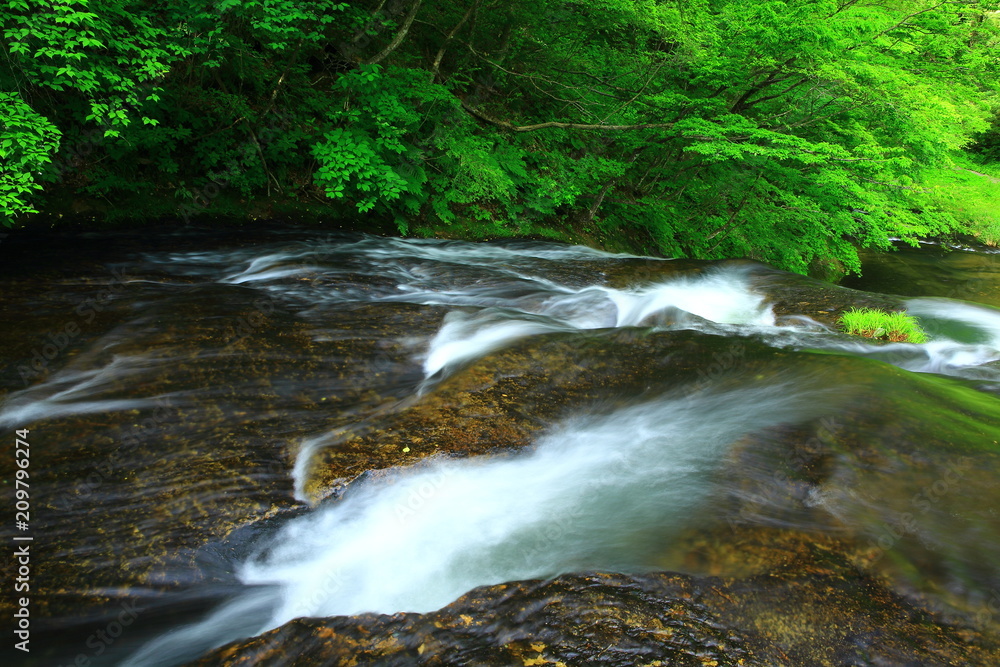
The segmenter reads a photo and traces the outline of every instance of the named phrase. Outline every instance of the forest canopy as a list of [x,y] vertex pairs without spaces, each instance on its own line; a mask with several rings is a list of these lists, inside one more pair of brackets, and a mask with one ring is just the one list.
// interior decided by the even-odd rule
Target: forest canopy
[[972,230],[935,196],[929,177],[971,155],[980,162],[998,159],[1000,92],[1000,4],[978,0],[683,0],[394,1],[268,0],[7,0],[1,9],[5,66],[0,69],[0,216],[11,226],[64,190],[117,203],[144,198],[174,201],[179,217],[210,208],[222,192],[247,201],[270,197],[326,201],[346,213],[392,219],[401,233],[489,236],[550,234],[553,227],[630,231],[647,240],[649,249],[667,256],[750,257],[804,273],[813,262],[835,260],[856,271],[857,247]]

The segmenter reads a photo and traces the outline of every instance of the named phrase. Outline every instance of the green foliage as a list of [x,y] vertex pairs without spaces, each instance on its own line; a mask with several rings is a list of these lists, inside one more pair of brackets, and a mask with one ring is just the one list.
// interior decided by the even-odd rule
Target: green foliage
[[175,198],[183,214],[208,209],[221,189],[247,200],[274,197],[321,200],[348,212],[395,221],[400,231],[481,237],[552,233],[559,227],[604,234],[629,233],[652,252],[708,258],[745,256],[804,273],[817,261],[835,260],[858,271],[857,246],[884,248],[894,236],[905,240],[970,228],[971,219],[939,193],[940,176],[970,140],[987,160],[1000,92],[1000,20],[986,0],[901,0],[786,2],[775,0],[620,0],[487,3],[477,0],[417,4],[368,1],[221,0],[213,4],[171,0],[155,5],[134,0],[13,0],[0,9],[8,68],[0,70],[6,154],[0,194],[5,219],[30,211],[40,189],[67,187],[114,201],[129,194]]
[[839,324],[846,333],[869,338],[888,340],[894,342],[925,343],[928,337],[914,317],[902,312],[894,312],[890,313],[877,309],[863,308],[853,309],[844,313],[839,320]]
[[[169,73],[170,63],[181,54],[162,41],[166,31],[155,26],[150,11],[139,2],[72,0],[10,0],[0,11],[4,42],[9,57],[10,71],[4,74],[4,86],[30,87],[68,94],[66,101],[83,99],[87,106],[73,105],[77,112],[85,114],[83,120],[105,125],[107,137],[117,137],[122,127],[137,119],[136,110],[146,102],[158,100],[159,88],[148,85]],[[138,116],[145,124],[156,125],[156,120],[139,112]]]
[[56,128],[46,119],[38,114],[16,94],[0,92],[0,159],[4,167],[0,177],[0,219],[11,220],[15,215],[35,211],[29,204],[29,195],[43,186],[36,181],[36,175],[52,158],[59,145],[59,134]]
[[922,173],[921,181],[925,188],[923,195],[926,210],[940,211],[958,221],[960,230],[973,235],[990,245],[1000,245],[1000,164],[973,161],[959,154],[952,165],[929,169]]
[[[213,9],[220,13],[229,13],[227,23],[240,25],[240,31],[245,30],[253,41],[272,51],[280,52],[301,47],[302,43],[321,44],[326,37],[326,28],[342,18],[342,13],[349,8],[349,3],[320,0],[306,4],[285,0],[220,0]],[[224,40],[233,35],[205,14],[199,14],[198,18],[202,20],[209,18],[208,23],[213,24],[218,35]]]
[[386,73],[380,65],[362,66],[339,77],[335,85],[343,100],[327,112],[326,118],[334,125],[311,150],[318,163],[313,180],[331,198],[350,197],[362,213],[380,207],[384,212],[397,203],[410,215],[416,214],[427,198],[423,188],[428,176],[418,163],[420,150],[416,145],[418,127],[425,118],[425,109],[436,104],[453,104],[453,98],[443,87],[427,82],[423,71],[392,68]]

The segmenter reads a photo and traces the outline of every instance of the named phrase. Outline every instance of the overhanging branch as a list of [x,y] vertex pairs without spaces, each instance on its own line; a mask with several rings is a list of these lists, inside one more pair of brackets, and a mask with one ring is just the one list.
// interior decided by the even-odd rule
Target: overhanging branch
[[485,121],[505,129],[516,132],[528,132],[552,128],[585,130],[620,131],[661,128],[672,128],[675,123],[648,123],[624,125],[589,124],[551,121],[530,125],[515,125],[509,122],[493,117],[479,109],[474,108],[463,100],[460,100],[462,107],[471,114]]
[[403,22],[401,27],[391,42],[379,53],[368,61],[366,64],[376,64],[392,53],[404,40],[410,28],[421,5],[422,0],[415,0]]

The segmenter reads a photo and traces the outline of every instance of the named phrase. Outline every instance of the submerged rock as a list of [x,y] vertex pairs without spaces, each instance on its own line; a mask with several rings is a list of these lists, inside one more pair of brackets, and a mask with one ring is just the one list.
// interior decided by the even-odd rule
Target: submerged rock
[[[662,577],[696,590],[699,604],[711,599],[710,617],[751,651],[704,655],[724,664],[840,664],[994,664],[997,621],[984,613],[991,588],[1000,585],[995,563],[1000,562],[1000,524],[989,509],[1000,501],[993,481],[1000,467],[1000,413],[997,400],[958,380],[908,373],[885,363],[849,356],[774,349],[751,337],[736,339],[688,331],[664,332],[636,329],[536,336],[472,363],[368,430],[355,434],[315,455],[315,483],[341,489],[350,486],[345,462],[364,458],[366,467],[390,470],[428,456],[485,454],[533,446],[546,424],[580,412],[611,412],[620,396],[707,396],[787,385],[790,399],[813,405],[804,419],[746,433],[722,461],[709,504],[691,519],[691,528],[668,539],[658,563],[662,569],[723,577],[718,580],[667,574],[631,580],[621,594]],[[561,636],[550,640],[551,655],[522,654],[505,645],[510,632],[499,609],[513,599],[537,611],[525,584],[484,589],[494,596],[477,607],[461,606],[485,599],[479,591],[435,614],[302,620],[215,656],[220,664],[240,664],[241,656],[272,656],[277,664],[305,664],[315,658],[337,663],[352,653],[401,665],[423,644],[422,663],[461,661],[460,647],[481,646],[484,664],[540,659],[583,665],[610,659],[598,640],[592,645]],[[572,590],[574,610],[552,621],[527,621],[571,636],[587,604],[606,610],[624,602],[609,587],[600,601],[590,597],[590,579],[559,579]],[[448,625],[464,612],[486,637],[451,636],[452,647],[428,642],[436,623]],[[684,665],[687,658],[654,633],[632,658]],[[599,621],[631,638],[653,627],[633,616],[634,627],[612,615]],[[703,632],[696,616],[686,619],[691,646],[713,645],[719,636]],[[298,643],[311,646],[309,636],[327,638],[332,645],[298,657]],[[659,619],[679,593],[660,590]]]
[[[290,478],[296,441],[334,423],[347,422],[411,393],[413,381],[399,383],[419,369],[397,332],[432,334],[442,315],[441,310],[404,304],[359,305],[344,309],[336,324],[319,335],[292,316],[278,300],[265,300],[245,288],[226,286],[185,292],[158,305],[148,320],[114,322],[98,342],[59,361],[48,382],[16,395],[4,406],[10,419],[32,420],[32,472],[47,483],[32,485],[32,528],[45,537],[44,546],[33,551],[32,623],[40,638],[60,638],[31,648],[38,665],[57,663],[54,647],[72,647],[67,663],[79,655],[95,660],[87,638],[116,619],[125,603],[141,610],[137,623],[115,649],[158,626],[160,617],[213,601],[220,594],[212,590],[199,603],[171,598],[168,593],[194,585],[212,587],[232,581],[231,563],[204,563],[206,547],[222,542],[233,530],[298,508]],[[154,332],[146,328],[158,313],[169,323]],[[63,391],[65,401],[48,398],[53,391]],[[0,609],[8,610],[13,598],[0,600]],[[120,317],[128,310],[119,306],[112,315]]]
[[[647,392],[663,392],[672,388],[703,389],[717,381],[736,378],[768,366],[767,358],[775,352],[761,344],[690,332],[656,332],[651,329],[633,328],[539,335],[527,338],[475,361],[446,378],[424,394],[401,403],[359,427],[353,425],[333,432],[312,457],[306,491],[314,499],[338,494],[361,472],[410,464],[433,455],[466,456],[512,451],[531,445],[533,436],[557,419],[597,406],[604,412]],[[769,375],[779,371],[772,366]]]
[[934,624],[940,620],[906,602],[879,582],[857,571],[827,545],[802,541],[793,557],[755,576],[738,579],[690,576],[672,573],[624,574],[598,573],[564,575],[551,580],[513,582],[475,589],[442,609],[431,613],[297,619],[262,635],[222,647],[193,664],[201,666],[279,665],[598,665],[763,666],[911,664],[995,664],[1000,657],[998,644],[957,628]]
[[[480,457],[481,464],[530,456],[562,424],[674,400],[706,423],[721,420],[730,396],[747,399],[746,410],[725,413],[749,425],[711,452],[713,458],[687,510],[632,537],[644,574],[611,574],[596,566],[554,568],[555,578],[478,587],[436,613],[303,618],[216,651],[201,664],[619,664],[623,665],[998,664],[995,607],[1000,583],[999,403],[967,382],[905,372],[882,362],[834,353],[795,351],[785,333],[710,321],[665,306],[635,318],[636,327],[580,331],[539,305],[592,286],[591,294],[725,271],[745,276],[752,292],[764,295],[780,321],[806,317],[831,328],[848,307],[902,308],[901,299],[839,288],[751,263],[584,257],[544,269],[530,281],[531,261],[495,253],[465,264],[451,261],[451,248],[410,247],[352,251],[301,260],[304,246],[269,252],[205,257],[198,242],[185,254],[128,272],[103,302],[108,276],[69,282],[58,296],[19,277],[5,279],[6,291],[24,296],[9,312],[38,312],[22,326],[0,330],[15,362],[0,373],[5,425],[32,428],[32,526],[40,535],[33,554],[32,624],[40,633],[32,664],[112,661],[243,591],[235,573],[274,528],[312,511],[299,498],[334,509],[353,492],[450,459]],[[425,379],[424,354],[448,314],[478,313],[485,309],[561,331],[521,338],[472,361],[453,361]],[[81,327],[40,376],[24,382],[19,371],[48,340],[60,340],[68,321]],[[121,640],[94,651],[89,638],[116,618],[125,603],[139,605],[139,620]],[[781,401],[754,402],[760,395],[788,397],[793,417],[758,415]],[[76,304],[97,298],[103,308],[91,320],[75,312]],[[615,544],[579,550],[587,557],[622,547]],[[598,490],[617,501],[618,479]],[[533,535],[516,536],[535,546],[549,544]],[[597,306],[602,317],[614,309],[610,300]],[[588,499],[593,488],[570,478]],[[598,301],[579,301],[574,316]],[[0,471],[11,480],[13,458]]]
[[766,265],[757,264],[750,269],[753,287],[767,296],[768,302],[772,304],[775,315],[781,318],[805,316],[836,329],[838,319],[844,312],[853,308],[870,308],[891,311],[904,310],[904,300],[894,296],[861,291],[830,284],[813,278],[777,270]]

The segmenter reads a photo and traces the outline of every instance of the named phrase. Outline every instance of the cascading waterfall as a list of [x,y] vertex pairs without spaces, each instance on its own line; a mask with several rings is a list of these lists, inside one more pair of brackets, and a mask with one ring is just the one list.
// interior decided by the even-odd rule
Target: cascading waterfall
[[[852,394],[848,379],[802,372],[767,357],[766,373],[755,374],[732,363],[723,386],[652,381],[607,403],[578,406],[541,431],[529,448],[513,455],[458,460],[436,455],[412,466],[354,480],[340,497],[318,502],[304,491],[319,452],[338,446],[345,430],[367,426],[425,400],[484,357],[536,336],[628,328],[691,340],[747,340],[768,353],[808,350],[880,360],[910,371],[970,379],[995,392],[1000,377],[1000,310],[948,299],[909,299],[906,308],[920,319],[932,338],[925,345],[873,343],[845,336],[803,316],[776,317],[757,267],[740,262],[672,271],[669,262],[547,244],[493,245],[367,238],[291,241],[231,250],[147,254],[136,260],[135,297],[123,291],[112,329],[88,331],[88,347],[27,388],[12,390],[0,404],[0,423],[11,427],[32,421],[135,414],[121,419],[131,443],[148,440],[183,472],[183,456],[169,449],[178,442],[211,447],[230,433],[224,424],[194,432],[173,429],[191,414],[238,416],[277,424],[266,432],[282,454],[294,456],[290,473],[301,512],[224,566],[234,579],[230,597],[197,622],[156,637],[128,659],[130,665],[175,665],[214,647],[279,625],[297,616],[436,610],[476,586],[591,569],[629,571],[657,568],[673,537],[713,509],[720,492],[719,468],[740,449],[734,445],[836,413]],[[65,517],[84,516],[91,500],[129,498],[133,460],[143,464],[146,451],[136,446],[123,458],[108,452],[90,482],[68,487],[59,500],[75,509]],[[263,297],[275,314],[271,333],[250,326],[246,334],[212,335],[214,329],[229,330]],[[190,307],[207,316],[193,350],[173,343]],[[276,380],[265,387],[278,402],[257,401],[257,372],[273,354]],[[350,354],[355,350],[393,350],[377,374]],[[138,419],[165,400],[178,412],[165,414],[148,430]],[[257,479],[290,474],[284,459],[271,469],[251,468]],[[860,510],[846,503],[846,518],[883,508],[877,498]],[[691,377],[712,359],[682,359]],[[211,491],[220,497],[240,484],[228,481]],[[635,273],[618,270],[637,263],[652,269]],[[224,474],[226,467],[213,459],[210,474]],[[243,350],[239,335],[260,345]],[[755,459],[762,477],[771,461]],[[86,456],[88,443],[81,443],[72,456]],[[296,348],[282,356],[294,330]],[[301,360],[308,381],[295,374]],[[281,500],[292,505],[287,485]]]
[[777,424],[794,424],[833,408],[841,397],[837,391],[821,389],[821,377],[777,379],[729,392],[681,391],[604,414],[571,417],[540,439],[532,452],[501,459],[428,462],[385,479],[352,485],[345,497],[292,521],[258,547],[256,554],[239,568],[239,580],[252,588],[201,623],[167,634],[133,657],[129,665],[171,664],[225,642],[272,628],[297,617],[435,610],[477,586],[586,570],[636,571],[652,567],[674,533],[689,524],[718,480],[713,475],[729,446],[741,436]]
[[[845,341],[812,321],[787,318],[779,325],[761,293],[755,290],[749,268],[732,266],[710,269],[696,276],[680,275],[622,289],[594,283],[594,275],[601,276],[601,262],[623,261],[631,258],[582,247],[535,244],[485,245],[442,241],[362,238],[348,242],[342,239],[287,245],[275,250],[245,249],[216,253],[175,253],[150,259],[167,262],[176,273],[259,289],[296,305],[302,316],[320,318],[346,303],[399,302],[455,308],[420,354],[426,377],[432,377],[527,336],[550,332],[632,326],[651,326],[662,329],[689,329],[740,335],[759,335],[782,347],[822,349],[874,357],[913,371],[1000,380],[1000,373],[982,365],[1000,359],[1000,313],[989,307],[946,299],[909,299],[906,309],[926,323],[932,340],[924,345],[874,345],[860,341]],[[358,290],[351,278],[360,276],[377,278],[381,281]],[[224,278],[215,277],[220,267],[228,267]]]
[[766,327],[774,325],[775,317],[761,295],[751,292],[745,270],[720,270],[698,278],[682,277],[659,284],[626,290],[619,290],[603,287],[589,287],[574,291],[565,288],[537,302],[531,310],[520,310],[512,303],[505,308],[489,307],[470,314],[458,310],[449,314],[436,336],[431,340],[424,364],[425,373],[429,378],[450,365],[476,358],[526,336],[548,332],[651,325],[657,315],[667,311],[680,313],[671,327],[680,329],[701,319],[720,324],[740,324]]

